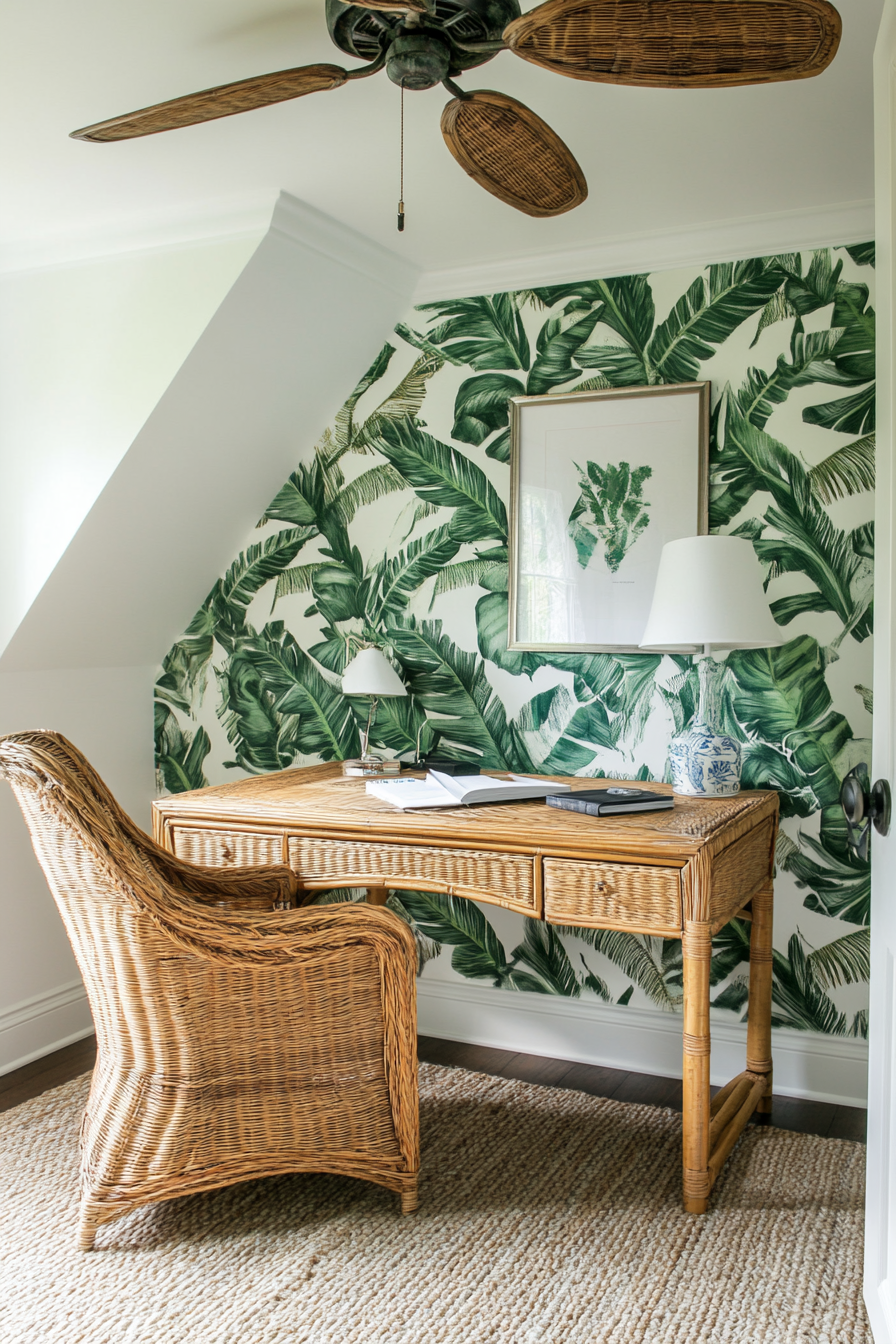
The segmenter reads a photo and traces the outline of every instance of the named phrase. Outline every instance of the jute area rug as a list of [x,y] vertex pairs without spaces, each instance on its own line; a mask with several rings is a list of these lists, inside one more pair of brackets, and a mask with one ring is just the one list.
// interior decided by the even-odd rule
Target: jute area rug
[[0,1116],[0,1339],[6,1344],[281,1344],[368,1344],[381,1341],[446,1344],[510,1341],[521,1344],[701,1344],[718,1341],[773,1344],[867,1344],[871,1339],[861,1299],[863,1146],[756,1127],[743,1137],[714,1192],[710,1214],[696,1218],[680,1210],[680,1118],[672,1112],[428,1065],[421,1067],[423,1162],[420,1211],[403,1219],[396,1197],[377,1187],[337,1177],[300,1175],[253,1182],[140,1210],[100,1230],[94,1253],[74,1250],[78,1125],[88,1080],[78,1079]]

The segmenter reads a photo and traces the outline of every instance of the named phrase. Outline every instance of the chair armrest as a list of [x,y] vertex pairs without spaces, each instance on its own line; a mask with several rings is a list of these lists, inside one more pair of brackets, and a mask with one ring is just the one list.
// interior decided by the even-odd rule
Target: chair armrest
[[259,910],[288,909],[295,905],[298,886],[296,875],[287,865],[270,865],[233,868],[217,868],[191,863],[154,846],[149,859],[160,870],[167,883],[204,904],[233,909]]
[[278,965],[336,951],[351,944],[368,943],[379,948],[380,952],[406,965],[412,984],[416,977],[417,965],[416,943],[409,927],[390,910],[352,901],[328,906],[309,905],[292,909],[244,910],[215,908],[192,899],[175,888],[158,886],[131,892],[132,898],[159,930],[183,948],[200,958],[232,964]]

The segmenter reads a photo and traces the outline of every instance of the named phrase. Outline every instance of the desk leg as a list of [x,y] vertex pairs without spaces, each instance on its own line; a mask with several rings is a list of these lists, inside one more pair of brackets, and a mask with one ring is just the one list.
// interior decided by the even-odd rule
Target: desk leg
[[756,1118],[769,1122],[772,1108],[772,1067],[771,1044],[773,887],[770,882],[752,898],[752,921],[750,947],[747,1053],[746,1067],[749,1072],[767,1076],[767,1086],[756,1108]]
[[682,943],[683,956],[684,1024],[683,1054],[683,1193],[685,1210],[694,1213],[705,1213],[712,1182],[709,1168],[710,1146],[710,1058],[709,989],[712,944],[709,923],[686,920]]

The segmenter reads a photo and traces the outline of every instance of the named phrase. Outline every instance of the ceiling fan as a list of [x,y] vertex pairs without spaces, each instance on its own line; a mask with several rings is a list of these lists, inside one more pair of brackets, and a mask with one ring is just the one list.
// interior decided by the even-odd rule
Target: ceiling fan
[[94,142],[120,141],[187,126],[337,87],[382,71],[404,90],[425,90],[442,83],[453,96],[442,112],[441,131],[454,158],[475,181],[506,203],[532,216],[555,216],[578,206],[587,196],[587,183],[571,151],[541,118],[513,97],[492,90],[463,91],[453,80],[505,50],[555,73],[580,80],[665,88],[714,88],[806,78],[821,73],[835,57],[841,34],[841,17],[828,0],[548,0],[523,16],[517,0],[326,0],[327,26],[336,47],[368,63],[349,71],[331,64],[313,64],[246,79],[181,97],[73,131],[73,138]]

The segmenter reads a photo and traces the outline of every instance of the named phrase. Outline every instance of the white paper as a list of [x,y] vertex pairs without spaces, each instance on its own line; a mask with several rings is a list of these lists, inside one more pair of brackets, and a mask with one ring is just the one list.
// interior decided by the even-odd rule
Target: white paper
[[382,781],[368,780],[366,784],[366,792],[401,809],[421,807],[455,807],[460,805],[459,800],[429,776],[423,780],[413,778]]
[[431,770],[425,780],[410,779],[383,781],[369,780],[366,785],[367,792],[401,809],[470,805],[480,801],[485,803],[542,798],[551,793],[570,792],[570,785],[525,776],[511,775],[509,779],[482,775],[468,776],[449,776]]

